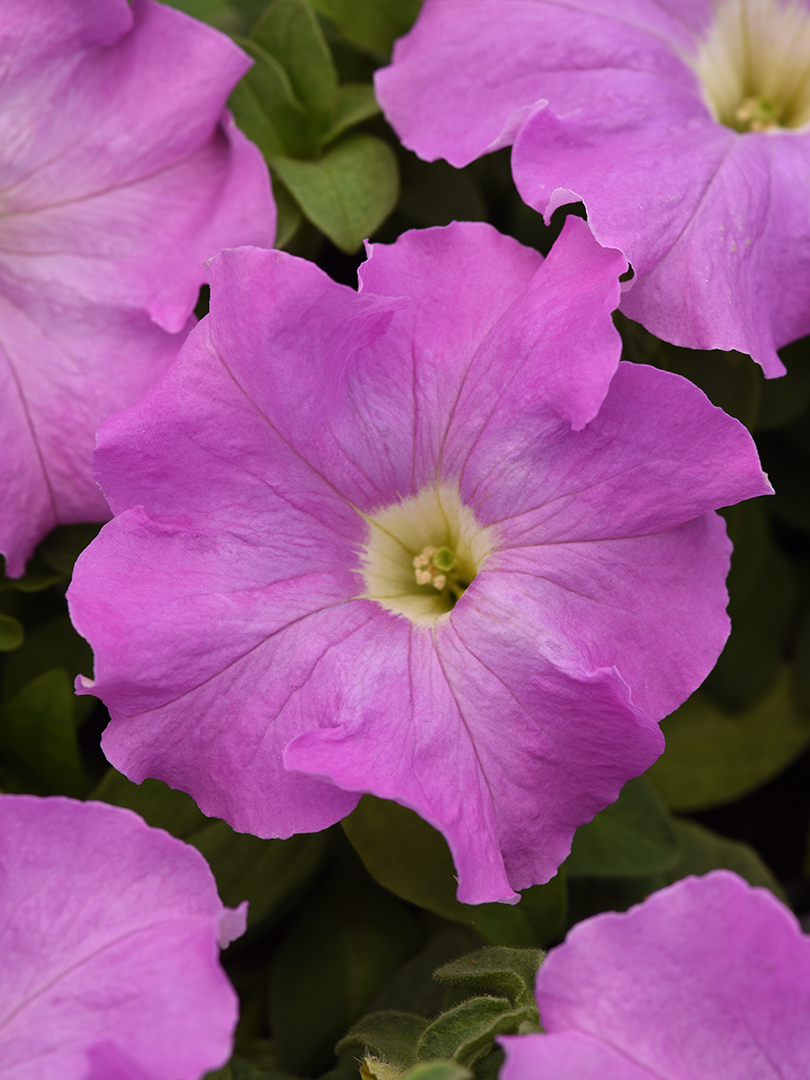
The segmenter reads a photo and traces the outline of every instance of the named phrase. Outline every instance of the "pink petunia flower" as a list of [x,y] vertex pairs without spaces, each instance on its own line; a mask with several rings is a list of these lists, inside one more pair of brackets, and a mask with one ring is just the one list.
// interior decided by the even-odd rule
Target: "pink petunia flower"
[[322,829],[351,812],[363,791],[406,804],[443,832],[454,854],[462,901],[515,900],[517,890],[550,878],[569,851],[572,834],[660,754],[664,742],[656,722],[684,700],[711,669],[728,633],[725,581],[730,547],[715,507],[769,491],[748,433],[682,378],[641,366],[618,364],[620,342],[610,319],[625,261],[597,245],[583,221],[571,219],[547,260],[481,223],[404,234],[393,246],[371,246],[358,291],[336,284],[306,260],[250,249],[222,253],[212,261],[212,313],[192,334],[171,371],[139,404],[106,422],[99,435],[97,475],[116,517],[78,560],[69,597],[74,624],[96,650],[95,682],[80,680],[79,691],[100,695],[112,712],[103,747],[110,760],[134,780],[153,775],[191,793],[204,811],[263,837]]
[[767,889],[753,888],[728,870],[717,870],[701,878],[690,877],[656,893],[626,913],[604,913],[574,926],[563,944],[550,951],[537,975],[536,994],[545,1034],[501,1038],[507,1056],[500,1080],[710,1080],[806,1080],[810,1058],[810,942],[795,918]]
[[622,310],[660,337],[682,346],[749,352],[769,377],[785,373],[775,349],[810,332],[810,2],[804,0],[485,0],[427,0],[415,27],[395,48],[393,65],[377,73],[376,92],[387,116],[405,144],[429,161],[442,156],[458,167],[491,150],[514,142],[513,173],[522,198],[549,219],[557,206],[582,199],[596,239],[625,253],[636,275],[622,298]]
[[146,0],[4,0],[0,38],[0,544],[10,576],[20,575],[35,544],[58,523],[107,520],[110,512],[92,477],[93,436],[102,419],[137,400],[171,364],[190,327],[206,258],[224,246],[248,243],[272,246],[276,215],[264,161],[222,110],[226,97],[251,62],[227,37],[181,13]]
[[237,996],[219,964],[219,949],[245,932],[245,904],[235,911],[222,907],[209,866],[194,848],[147,824],[133,812],[100,803],[83,803],[59,797],[0,795],[0,1062],[6,1080],[197,1080],[202,1073],[222,1065],[229,1058],[237,1015]]

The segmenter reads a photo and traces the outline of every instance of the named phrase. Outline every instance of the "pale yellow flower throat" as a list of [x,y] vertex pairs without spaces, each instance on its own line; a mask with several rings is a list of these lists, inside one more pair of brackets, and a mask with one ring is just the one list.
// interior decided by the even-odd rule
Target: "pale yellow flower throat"
[[721,123],[742,133],[804,128],[810,123],[810,11],[798,0],[719,0],[711,30],[691,62],[702,83],[708,106]]

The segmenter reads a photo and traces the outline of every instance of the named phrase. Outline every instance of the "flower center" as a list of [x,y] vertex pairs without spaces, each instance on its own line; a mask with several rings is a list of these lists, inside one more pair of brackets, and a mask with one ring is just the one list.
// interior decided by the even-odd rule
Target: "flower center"
[[462,504],[458,489],[447,484],[422,490],[417,496],[391,505],[366,518],[369,525],[369,537],[361,556],[365,587],[363,597],[375,600],[388,610],[407,617],[417,624],[431,625],[441,616],[450,611],[473,581],[487,555],[495,548],[494,530],[480,526],[469,508]]
[[702,83],[709,107],[720,122],[740,132],[801,128],[810,123],[810,11],[798,0],[722,0],[717,4],[713,26],[692,63]]

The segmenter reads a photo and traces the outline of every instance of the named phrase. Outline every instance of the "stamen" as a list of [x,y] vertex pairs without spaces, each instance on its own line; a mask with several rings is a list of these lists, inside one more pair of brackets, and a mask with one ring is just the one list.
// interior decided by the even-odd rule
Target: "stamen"
[[437,548],[428,544],[421,553],[413,558],[413,564],[416,582],[420,585],[432,585],[438,591],[442,591],[447,583],[447,575],[455,568],[457,560],[453,551],[446,547]]
[[735,111],[735,118],[741,130],[758,131],[766,131],[779,126],[780,109],[772,102],[765,97],[747,97]]
[[408,498],[399,500],[367,517],[369,536],[360,559],[364,580],[364,597],[376,601],[393,614],[406,616],[417,625],[428,627],[451,612],[497,545],[497,531],[479,524],[470,508],[462,503],[458,486],[448,484],[427,488]]

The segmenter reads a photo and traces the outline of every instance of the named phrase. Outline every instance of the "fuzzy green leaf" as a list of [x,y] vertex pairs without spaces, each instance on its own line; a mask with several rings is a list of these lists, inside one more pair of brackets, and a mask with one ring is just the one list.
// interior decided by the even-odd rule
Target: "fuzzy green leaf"
[[476,990],[493,990],[505,995],[514,1006],[534,1006],[534,987],[537,973],[544,954],[541,950],[503,947],[487,947],[445,964],[434,973],[434,978],[440,981],[463,985]]
[[445,1060],[421,1061],[402,1076],[400,1080],[472,1080],[473,1073],[456,1062]]
[[506,998],[480,996],[472,998],[438,1017],[427,1027],[420,1040],[417,1052],[419,1059],[424,1061],[439,1058],[449,1058],[464,1066],[469,1066],[490,1052],[496,1035],[539,1030],[536,1006],[515,1009]]
[[330,147],[319,161],[303,161],[281,156],[270,158],[271,170],[280,177],[310,221],[342,250],[351,254],[359,248],[363,240],[375,232],[394,207],[398,194],[398,173],[395,155],[388,145],[374,136],[354,133],[347,136]]
[[362,1055],[369,1053],[399,1070],[404,1070],[412,1066],[417,1060],[417,1047],[420,1039],[428,1025],[426,1018],[409,1013],[390,1010],[370,1013],[357,1023],[337,1045],[335,1049],[338,1055],[350,1050],[360,1051]]

